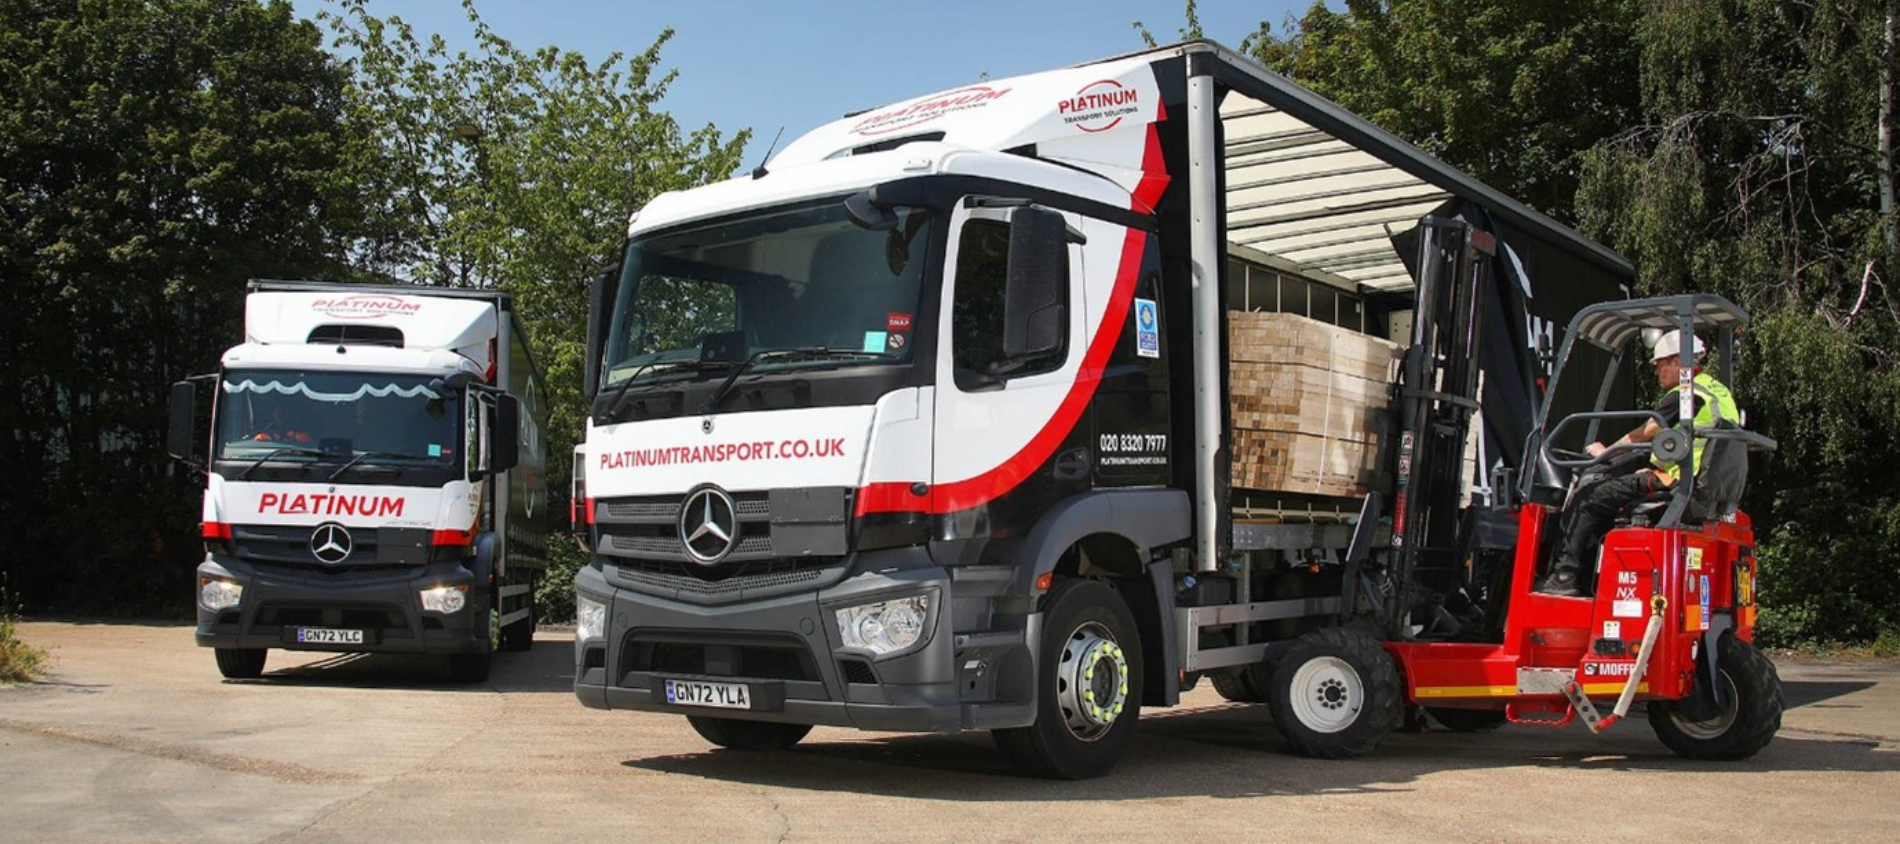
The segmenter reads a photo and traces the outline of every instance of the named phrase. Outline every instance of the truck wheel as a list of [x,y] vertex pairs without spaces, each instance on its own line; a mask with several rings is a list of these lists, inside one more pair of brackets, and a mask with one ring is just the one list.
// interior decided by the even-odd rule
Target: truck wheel
[[786,749],[795,745],[811,731],[812,725],[773,722],[751,721],[704,716],[687,716],[688,723],[707,741],[717,746],[744,751],[769,751]]
[[1652,701],[1648,706],[1648,719],[1658,738],[1676,754],[1689,759],[1731,761],[1751,757],[1772,741],[1780,725],[1784,705],[1778,673],[1772,663],[1749,643],[1728,636],[1720,643],[1717,657],[1719,682],[1723,683],[1727,705],[1713,718],[1697,721],[1679,715],[1675,701]]
[[268,650],[261,648],[215,648],[214,652],[216,663],[223,677],[230,679],[255,679],[260,677],[267,658]]
[[1132,736],[1141,705],[1142,652],[1133,616],[1118,592],[1096,581],[1069,579],[1058,582],[1045,599],[1038,665],[1036,719],[1030,726],[992,731],[996,744],[1024,773],[1045,778],[1082,779],[1105,775],[1115,766]]
[[1295,752],[1310,757],[1335,759],[1355,757],[1372,751],[1402,720],[1404,704],[1398,669],[1376,639],[1363,633],[1336,627],[1313,630],[1296,639],[1275,665],[1268,701],[1274,720]]
[[1489,731],[1496,729],[1506,722],[1506,716],[1503,710],[1487,709],[1429,708],[1425,711],[1443,727],[1450,731],[1464,733]]
[[499,644],[499,630],[496,611],[477,607],[476,611],[486,613],[486,622],[477,634],[484,647],[478,652],[451,654],[448,658],[448,668],[451,679],[456,682],[469,684],[485,682],[490,676],[494,654]]

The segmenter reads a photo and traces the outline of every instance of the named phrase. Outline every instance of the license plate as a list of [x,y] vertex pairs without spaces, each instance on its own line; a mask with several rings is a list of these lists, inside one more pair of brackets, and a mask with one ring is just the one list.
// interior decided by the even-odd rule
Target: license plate
[[306,644],[363,644],[365,640],[364,630],[355,629],[312,628],[296,628],[295,633],[296,642]]
[[670,680],[665,680],[666,699],[669,704],[734,709],[752,709],[748,687],[744,684]]

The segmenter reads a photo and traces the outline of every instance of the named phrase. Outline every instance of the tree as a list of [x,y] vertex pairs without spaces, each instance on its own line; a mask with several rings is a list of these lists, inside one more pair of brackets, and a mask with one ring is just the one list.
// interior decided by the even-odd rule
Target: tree
[[1776,640],[1863,639],[1900,627],[1900,562],[1891,551],[1900,535],[1900,453],[1900,312],[1886,284],[1893,271],[1891,144],[1892,0],[1814,0],[1810,2],[1651,0],[1634,34],[1641,48],[1643,119],[1587,155],[1578,211],[1586,229],[1632,258],[1640,267],[1645,293],[1710,290],[1744,303],[1754,315],[1740,388],[1755,426],[1780,439],[1781,450],[1752,476],[1748,508],[1762,534],[1764,631]]
[[343,71],[321,50],[319,29],[294,18],[287,3],[246,0],[0,0],[0,286],[10,311],[0,323],[0,430],[0,471],[12,480],[0,494],[0,554],[25,605],[88,609],[187,607],[191,567],[198,558],[196,476],[163,455],[164,401],[170,381],[215,367],[219,349],[234,337],[243,281],[252,276],[327,272],[353,221],[363,218],[339,169],[347,144],[342,127]]
[[1637,111],[1636,54],[1628,33],[1641,9],[1635,0],[1589,0],[1570,4],[1527,0],[1345,0],[1345,11],[1335,12],[1317,1],[1284,38],[1263,22],[1248,51],[1257,60],[1485,182],[1560,220],[1571,220],[1582,152],[1631,123]]
[[[655,195],[728,177],[738,166],[750,129],[725,140],[712,124],[686,134],[659,106],[677,72],[659,73],[660,52],[673,33],[666,29],[646,50],[631,56],[614,53],[597,62],[553,46],[525,53],[483,24],[471,0],[463,1],[476,49],[451,54],[440,35],[423,42],[401,19],[370,16],[365,0],[343,0],[339,12],[324,15],[354,73],[348,118],[360,139],[361,176],[372,184],[387,228],[366,233],[351,245],[350,258],[360,277],[384,277],[429,284],[499,288],[513,292],[537,344],[553,411],[549,440],[549,485],[565,493],[571,452],[588,411],[580,391],[589,281],[618,257],[629,214]],[[572,610],[571,575],[580,562],[567,542],[550,542],[561,554],[541,593],[544,615],[558,617]]]

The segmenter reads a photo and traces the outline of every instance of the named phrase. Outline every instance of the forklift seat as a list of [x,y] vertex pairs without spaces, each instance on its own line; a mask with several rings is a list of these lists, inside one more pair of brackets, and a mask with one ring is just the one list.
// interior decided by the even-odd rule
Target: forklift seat
[[[1723,519],[1737,512],[1746,486],[1748,471],[1747,446],[1741,442],[1727,439],[1708,439],[1703,449],[1703,465],[1683,516],[1684,524],[1700,524]],[[1653,521],[1667,508],[1671,499],[1671,490],[1660,490],[1649,498],[1632,506],[1628,512],[1631,520]],[[1737,425],[1725,420],[1717,424],[1717,429],[1735,429]]]

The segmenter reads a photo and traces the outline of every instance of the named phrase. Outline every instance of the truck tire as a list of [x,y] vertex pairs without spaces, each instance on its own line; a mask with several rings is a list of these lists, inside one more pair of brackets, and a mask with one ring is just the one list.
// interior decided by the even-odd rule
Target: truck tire
[[230,679],[255,679],[260,677],[267,658],[268,650],[263,648],[220,648],[214,649],[216,663],[223,677]]
[[1134,617],[1119,594],[1104,583],[1067,578],[1057,582],[1045,598],[1039,654],[1035,721],[1030,726],[992,731],[997,746],[1024,774],[1053,779],[1082,779],[1102,776],[1114,768],[1132,737],[1141,706],[1142,652]]
[[1695,721],[1681,716],[1674,701],[1651,701],[1648,706],[1648,719],[1658,738],[1675,753],[1688,759],[1729,761],[1751,757],[1772,741],[1780,726],[1784,705],[1781,686],[1775,666],[1749,643],[1728,636],[1719,644],[1717,657],[1720,682],[1724,683],[1728,704],[1721,713],[1707,720]]
[[1267,698],[1257,681],[1257,673],[1251,667],[1227,672],[1211,674],[1214,689],[1226,700],[1233,703],[1256,704],[1265,702]]
[[1463,733],[1482,732],[1496,729],[1506,722],[1506,716],[1504,710],[1490,709],[1467,709],[1435,707],[1426,710],[1433,720],[1449,731]]
[[795,745],[811,731],[812,725],[772,722],[752,721],[704,716],[687,716],[688,723],[707,741],[717,746],[744,751],[770,751],[787,749]]
[[1389,655],[1371,635],[1345,628],[1331,627],[1311,631],[1298,638],[1276,662],[1268,700],[1272,715],[1294,752],[1310,757],[1333,759],[1356,757],[1372,751],[1384,737],[1399,726],[1404,711],[1403,691],[1398,671]]
[[469,684],[486,682],[490,677],[494,653],[499,645],[499,634],[496,611],[490,607],[474,607],[486,620],[477,634],[483,648],[477,652],[452,654],[448,656],[448,669],[450,677],[455,682]]

